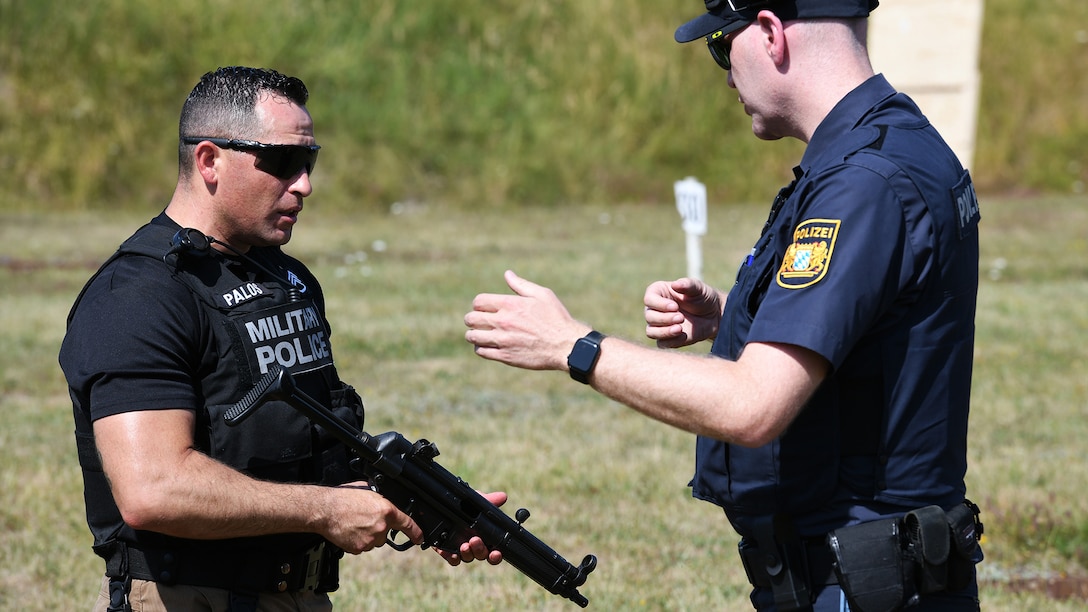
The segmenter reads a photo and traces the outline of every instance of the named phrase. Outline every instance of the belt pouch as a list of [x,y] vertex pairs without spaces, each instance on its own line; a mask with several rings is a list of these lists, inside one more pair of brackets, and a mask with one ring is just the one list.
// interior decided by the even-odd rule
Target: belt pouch
[[915,594],[913,586],[913,567],[905,563],[900,538],[898,519],[871,522],[835,530],[828,535],[828,542],[835,560],[834,567],[841,587],[847,596],[851,609],[855,612],[892,612],[902,609]]
[[952,552],[949,557],[948,566],[948,591],[958,591],[964,589],[974,580],[974,568],[979,552],[979,538],[983,532],[983,525],[979,520],[980,508],[968,500],[962,504],[958,505],[947,513],[947,520],[951,530]]
[[919,590],[923,594],[933,593],[946,589],[948,581],[948,563],[951,544],[950,530],[947,518],[942,508],[932,505],[909,512],[904,516],[904,528],[908,537],[916,566]]

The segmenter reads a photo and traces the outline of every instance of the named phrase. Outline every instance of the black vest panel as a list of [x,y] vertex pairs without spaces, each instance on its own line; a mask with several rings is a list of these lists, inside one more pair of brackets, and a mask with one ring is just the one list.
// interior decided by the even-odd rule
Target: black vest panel
[[[222,415],[248,392],[273,363],[291,371],[299,388],[349,422],[363,428],[363,403],[353,388],[339,381],[332,354],[328,326],[316,282],[300,264],[277,249],[252,249],[245,258],[231,259],[213,250],[200,256],[183,253],[167,255],[176,229],[159,218],[141,228],[119,248],[98,273],[120,257],[142,256],[157,260],[164,274],[172,274],[188,288],[207,328],[193,331],[194,335],[207,334],[211,340],[196,372],[191,372],[203,405],[197,411],[194,446],[211,457],[256,478],[269,481],[336,485],[356,479],[348,468],[349,455],[342,445],[283,401],[267,401],[237,426],[226,426]],[[84,477],[88,522],[95,537],[95,551],[116,566],[116,552],[126,547],[150,550],[208,550],[210,555],[236,550],[291,550],[320,539],[315,534],[290,534],[216,541],[195,541],[133,530],[122,522],[97,455],[89,413],[75,410],[77,446]],[[264,269],[276,272],[276,279]]]

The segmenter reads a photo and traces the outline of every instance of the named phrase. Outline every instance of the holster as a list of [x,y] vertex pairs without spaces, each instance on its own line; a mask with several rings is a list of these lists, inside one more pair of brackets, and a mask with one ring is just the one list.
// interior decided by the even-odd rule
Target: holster
[[739,544],[739,552],[750,583],[758,587],[771,588],[778,611],[786,612],[811,609],[813,591],[810,584],[809,565],[804,545],[788,515],[778,514],[757,519],[753,524],[753,542],[744,540]]

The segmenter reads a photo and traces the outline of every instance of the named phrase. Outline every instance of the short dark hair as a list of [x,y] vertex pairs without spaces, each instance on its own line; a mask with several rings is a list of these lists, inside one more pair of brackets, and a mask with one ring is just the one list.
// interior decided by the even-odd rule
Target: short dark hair
[[203,75],[184,103],[179,124],[179,167],[182,175],[187,176],[192,170],[192,146],[181,142],[181,138],[187,136],[201,136],[231,138],[255,138],[258,127],[254,111],[262,93],[269,93],[275,96],[284,97],[301,106],[307,104],[309,93],[303,81],[296,77],[288,76],[271,69],[232,66],[219,68]]

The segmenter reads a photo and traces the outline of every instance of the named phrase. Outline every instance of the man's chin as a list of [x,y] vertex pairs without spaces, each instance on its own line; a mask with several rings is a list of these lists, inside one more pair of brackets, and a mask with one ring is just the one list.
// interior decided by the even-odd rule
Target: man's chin
[[253,244],[253,246],[262,247],[273,247],[286,245],[290,240],[293,232],[289,229],[277,229],[261,237],[260,241]]
[[753,121],[752,128],[753,133],[758,139],[766,141],[775,141],[783,138],[783,135],[771,131],[765,126],[759,124]]

